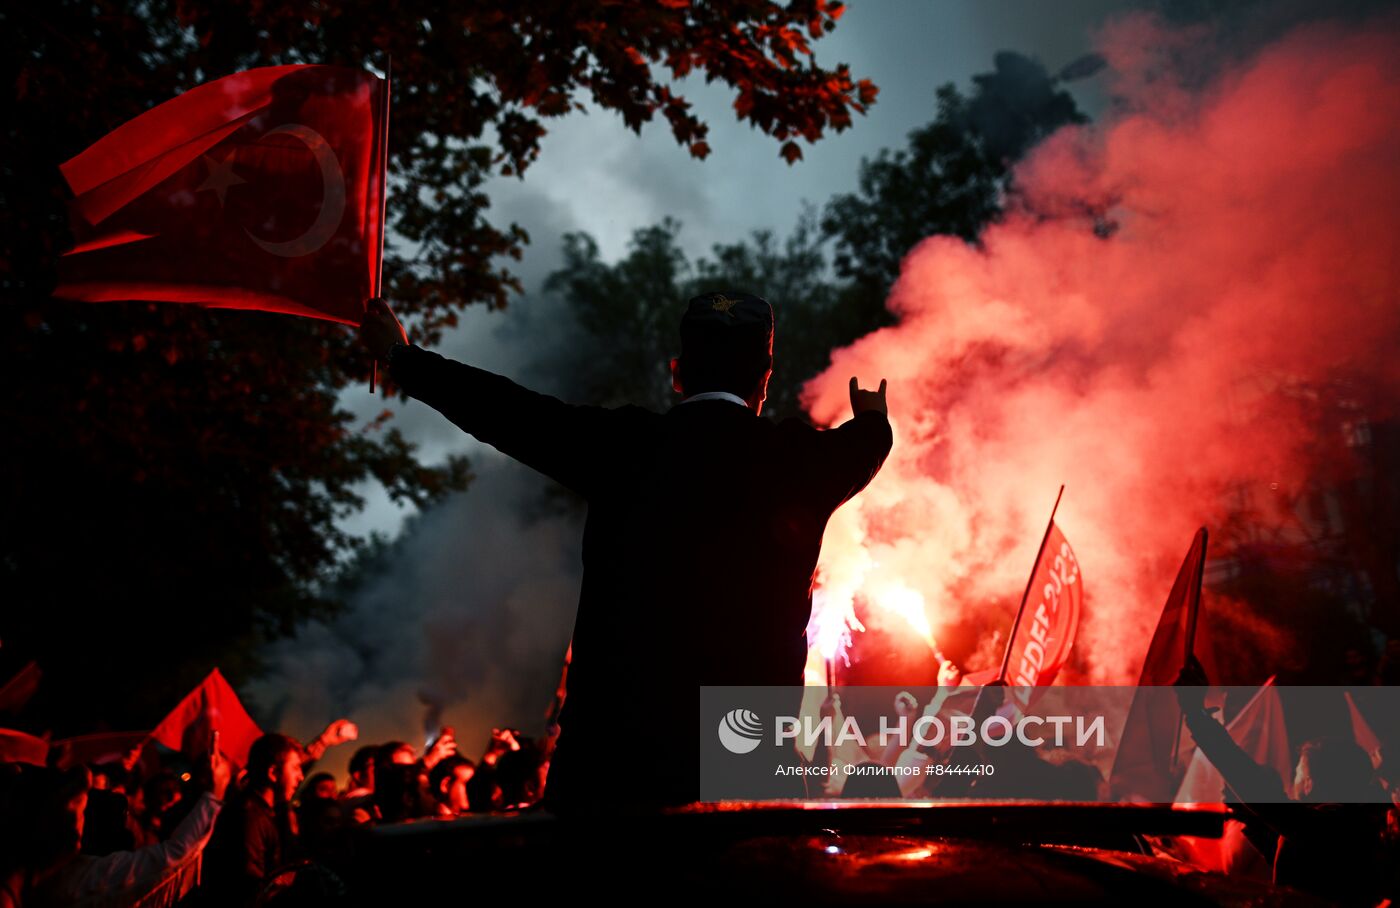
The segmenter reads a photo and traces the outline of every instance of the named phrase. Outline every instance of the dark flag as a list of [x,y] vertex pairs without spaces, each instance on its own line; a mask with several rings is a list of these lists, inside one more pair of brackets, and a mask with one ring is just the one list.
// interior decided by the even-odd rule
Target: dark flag
[[55,296],[89,301],[152,300],[279,312],[359,324],[365,300],[376,293],[382,235],[387,82],[366,71],[334,66],[290,65],[249,70],[198,86],[120,126],[60,168],[74,194],[71,211],[77,245],[61,259]]
[[[1146,697],[1135,696],[1125,723],[1110,778],[1110,786],[1115,796],[1170,804],[1177,790],[1176,752],[1179,745],[1181,714],[1175,697],[1161,696]],[[1207,544],[1207,530],[1201,527],[1197,533],[1176,578],[1149,646],[1138,686],[1168,686],[1173,684],[1193,652]]]
[[0,763],[27,763],[40,766],[46,765],[49,747],[48,740],[15,730],[0,728]]
[[30,661],[11,678],[0,687],[0,714],[17,714],[24,708],[37,691],[43,673],[35,661]]
[[152,734],[148,731],[132,732],[105,732],[88,734],[55,741],[51,745],[51,750],[63,756],[58,765],[65,767],[75,765],[91,765],[123,761],[133,749],[141,747]]

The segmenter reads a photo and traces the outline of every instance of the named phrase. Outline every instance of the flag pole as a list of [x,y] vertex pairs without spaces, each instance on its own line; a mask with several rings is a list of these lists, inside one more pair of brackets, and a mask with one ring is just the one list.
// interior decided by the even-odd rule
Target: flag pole
[[1033,563],[1031,572],[1010,634],[1007,639],[1006,647],[997,680],[1004,683],[1009,665],[1012,647],[1014,643],[1034,579],[1050,533],[1065,486],[1061,484],[1060,488],[1037,553]]
[[[382,94],[380,131],[377,138],[379,165],[379,178],[380,186],[378,220],[379,225],[377,249],[375,251],[375,263],[372,275],[372,289],[371,298],[380,297],[382,288],[383,251],[385,242],[387,189],[388,130],[391,98],[392,54],[387,54]],[[378,361],[373,359],[369,393],[374,394],[376,388]]]

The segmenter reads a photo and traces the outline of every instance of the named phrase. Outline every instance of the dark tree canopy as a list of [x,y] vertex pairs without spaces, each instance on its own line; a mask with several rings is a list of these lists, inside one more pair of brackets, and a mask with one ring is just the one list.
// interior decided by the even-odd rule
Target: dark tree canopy
[[711,257],[690,261],[680,243],[681,223],[671,219],[634,232],[627,254],[614,264],[602,261],[596,242],[586,234],[568,234],[564,239],[564,263],[546,282],[545,290],[564,296],[584,336],[584,342],[568,348],[551,367],[564,370],[579,399],[611,406],[633,403],[663,412],[675,401],[668,361],[680,352],[678,327],[681,301],[712,289],[751,289],[764,295],[775,308],[775,372],[764,412],[779,417],[798,414],[798,378],[813,375],[825,364],[832,346],[826,320],[834,308],[837,290],[830,283],[813,212],[808,211],[788,238],[780,243],[770,231],[757,231],[749,238],[713,247]]
[[51,715],[80,730],[99,718],[115,723],[146,722],[218,659],[235,678],[248,664],[253,643],[333,606],[336,559],[357,542],[336,529],[336,520],[360,508],[362,483],[378,481],[396,498],[425,505],[467,485],[466,463],[420,464],[412,445],[382,420],[358,427],[336,399],[342,387],[367,379],[368,362],[343,326],[270,315],[134,302],[92,305],[48,299],[56,258],[70,242],[59,165],[113,128],[191,86],[254,66],[298,62],[380,66],[392,54],[390,247],[385,262],[386,291],[423,341],[434,343],[467,304],[503,306],[518,283],[505,266],[528,239],[521,228],[490,223],[483,184],[493,173],[520,174],[539,156],[546,122],[590,100],[636,131],[659,113],[693,156],[708,154],[707,130],[677,91],[674,77],[695,73],[733,88],[736,113],[772,137],[789,162],[800,156],[799,141],[847,128],[875,97],[874,85],[813,61],[810,43],[833,28],[843,6],[829,0],[618,3],[593,0],[508,5],[483,3],[150,0],[57,0],[0,7],[0,68],[6,105],[0,137],[0,292],[3,296],[0,418],[11,440],[0,459],[7,519],[0,533],[0,578],[7,604],[0,616],[0,675],[9,660],[36,655],[44,665]]
[[[974,90],[966,95],[950,83],[937,91],[937,115],[933,121],[911,132],[907,148],[883,152],[861,164],[858,192],[835,196],[827,205],[822,218],[822,231],[834,241],[833,264],[837,275],[851,284],[848,302],[858,321],[870,327],[886,323],[883,305],[905,255],[922,239],[937,234],[954,236],[975,243],[983,228],[999,215],[1011,186],[1012,167],[1039,141],[1064,125],[1087,122],[1072,98],[1039,62],[1005,50],[994,57],[994,71],[973,76]],[[1080,60],[1065,71],[1077,78],[1095,71]]]

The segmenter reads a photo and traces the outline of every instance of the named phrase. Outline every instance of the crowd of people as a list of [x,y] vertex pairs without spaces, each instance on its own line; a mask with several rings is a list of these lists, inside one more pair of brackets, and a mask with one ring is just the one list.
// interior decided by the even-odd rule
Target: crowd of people
[[[485,746],[473,759],[461,752],[453,729],[444,726],[422,750],[404,741],[358,745],[341,777],[318,767],[329,749],[358,743],[359,730],[349,719],[336,720],[308,744],[274,732],[255,738],[236,766],[211,730],[202,753],[191,755],[146,742],[119,759],[70,766],[61,752],[47,765],[0,761],[0,907],[63,905],[217,908],[269,904],[335,904],[356,874],[357,844],[363,827],[532,808],[542,800],[557,730],[553,711],[545,735],[535,739],[509,728],[493,729]],[[1352,739],[1318,738],[1301,746],[1293,779],[1255,762],[1200,702],[1210,681],[1193,659],[1177,681],[1181,714],[1197,745],[1221,775],[1221,799],[1230,803],[1242,833],[1220,846],[1237,852],[1223,867],[1254,867],[1239,872],[1354,904],[1371,904],[1396,888],[1400,854],[1400,782]],[[1104,775],[1087,760],[1012,746],[995,752],[1002,771],[992,776],[861,774],[848,777],[843,789],[808,792],[816,797],[1035,799],[1099,802],[1109,795]],[[892,706],[905,719],[965,707],[978,720],[1007,705],[998,685],[969,688],[954,664],[944,662],[932,701],[922,705],[914,694],[901,691]],[[948,760],[947,745],[877,740],[855,752],[820,747],[805,759],[812,763],[869,762],[894,767]],[[840,696],[828,689],[821,714],[840,714]]]
[[345,780],[315,767],[328,748],[357,741],[358,727],[342,718],[307,745],[273,732],[254,740],[240,769],[227,758],[212,733],[207,751],[193,759],[148,744],[115,761],[71,766],[0,762],[0,908],[53,905],[136,906],[151,908],[178,903],[211,908],[275,903],[281,893],[297,904],[306,903],[306,888],[315,890],[313,901],[331,901],[353,872],[356,827],[530,807],[542,798],[554,734],[532,739],[513,729],[494,729],[482,753],[473,759],[460,752],[453,730],[445,727],[423,751],[403,741],[360,746],[351,756]]

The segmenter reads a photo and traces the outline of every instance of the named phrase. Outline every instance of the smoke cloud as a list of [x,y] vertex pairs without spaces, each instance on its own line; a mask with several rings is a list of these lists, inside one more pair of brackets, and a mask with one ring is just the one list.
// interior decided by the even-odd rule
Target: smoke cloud
[[1005,220],[985,231],[979,249],[942,236],[928,239],[909,254],[887,304],[899,322],[833,354],[831,369],[808,385],[804,396],[814,421],[829,426],[849,417],[846,382],[853,373],[868,387],[887,377],[896,445],[883,471],[864,493],[834,516],[820,564],[829,620],[864,602],[863,620],[898,631],[909,647],[929,651],[902,612],[917,600],[938,643],[976,670],[998,658],[1058,486],[1068,485],[1057,521],[1077,552],[1086,584],[1085,613],[1068,682],[1133,683],[1170,584],[1197,525],[1217,526],[1240,494],[1285,529],[1292,519],[1287,506],[1309,473],[1306,389],[1346,380],[1369,418],[1389,417],[1400,392],[1400,167],[1400,30],[1392,17],[1355,30],[1321,23],[1305,26],[1204,79],[1192,58],[1201,30],[1171,31],[1147,16],[1115,22],[1099,36],[1115,102],[1097,125],[1065,128],[1042,144],[1016,173],[1019,196]]
[[[425,513],[407,529],[396,556],[350,600],[344,613],[329,621],[311,623],[264,654],[272,671],[247,689],[275,729],[309,740],[332,718],[346,715],[359,725],[362,744],[404,739],[421,748],[440,722],[454,728],[461,750],[475,759],[493,727],[518,727],[528,735],[542,734],[570,637],[578,595],[581,521],[574,515],[545,514],[539,505],[547,481],[498,454],[473,457],[475,480],[467,493]],[[347,745],[326,757],[327,767],[339,770],[355,748]]]

